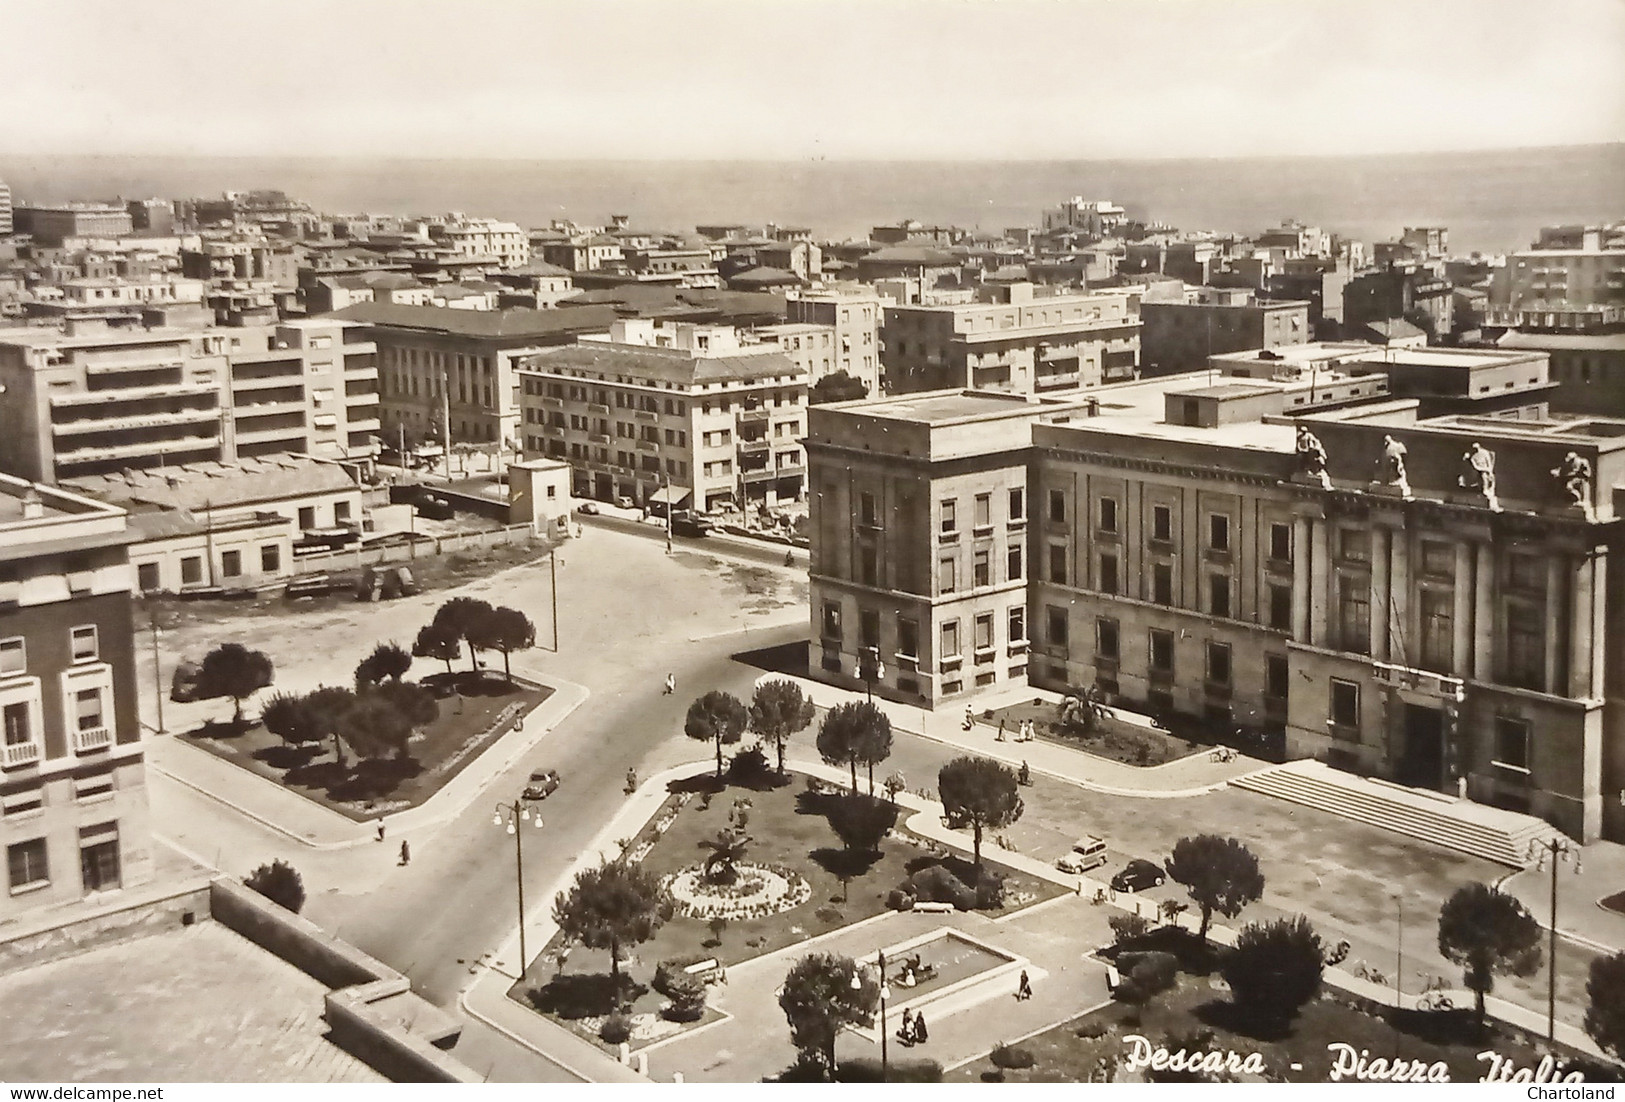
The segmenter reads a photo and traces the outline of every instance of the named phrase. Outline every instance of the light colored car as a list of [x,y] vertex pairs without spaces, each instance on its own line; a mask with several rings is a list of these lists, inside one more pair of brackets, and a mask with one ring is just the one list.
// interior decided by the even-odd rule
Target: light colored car
[[1107,858],[1105,840],[1091,835],[1085,835],[1074,842],[1072,850],[1054,862],[1058,870],[1069,873],[1079,874],[1105,864]]

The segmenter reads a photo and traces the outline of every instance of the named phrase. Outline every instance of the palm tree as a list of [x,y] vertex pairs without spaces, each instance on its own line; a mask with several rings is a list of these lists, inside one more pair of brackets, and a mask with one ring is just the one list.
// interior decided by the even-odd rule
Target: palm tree
[[1103,692],[1096,685],[1069,689],[1059,705],[1059,717],[1063,725],[1085,732],[1095,731],[1099,726],[1101,721],[1113,717],[1110,709],[1106,706]]
[[737,865],[742,859],[752,839],[742,831],[721,830],[713,840],[700,842],[701,846],[711,851],[704,860],[703,875],[707,881],[724,884],[731,883],[737,878]]

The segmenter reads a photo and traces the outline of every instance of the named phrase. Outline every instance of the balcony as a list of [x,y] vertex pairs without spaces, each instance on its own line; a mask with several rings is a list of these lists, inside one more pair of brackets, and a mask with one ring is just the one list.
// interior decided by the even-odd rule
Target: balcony
[[597,444],[607,444],[611,441],[609,435],[606,433],[588,432],[588,441]]
[[586,406],[589,412],[602,415],[609,415],[610,411],[610,407],[606,404],[602,403],[590,403]]
[[249,378],[234,376],[230,381],[230,386],[233,392],[302,385],[304,377],[300,371],[288,372],[290,373],[270,374]]
[[753,455],[766,453],[771,450],[771,442],[765,439],[757,440],[740,439],[737,444],[739,455]]
[[348,431],[359,432],[378,432],[380,428],[380,420],[376,417],[350,418],[347,427]]
[[740,425],[761,423],[765,424],[771,421],[771,410],[766,407],[749,408],[738,410],[737,420]]
[[211,436],[203,437],[190,436],[108,446],[90,447],[57,453],[56,461],[59,466],[106,461],[154,455],[164,455],[178,462],[181,455],[195,451],[216,451],[220,445],[218,438]]
[[1465,683],[1462,679],[1432,671],[1396,665],[1372,659],[1371,664],[1374,679],[1397,688],[1423,692],[1458,701],[1465,699]]
[[656,412],[642,410],[638,410],[633,413],[636,420],[648,422],[658,422],[660,415]]
[[213,423],[219,419],[218,409],[209,408],[100,418],[91,418],[57,422],[52,425],[52,434],[58,436],[155,427],[183,424]]
[[74,731],[73,739],[74,751],[79,754],[108,749],[112,744],[112,733],[110,728],[106,726],[99,726],[90,728]]
[[637,451],[652,453],[658,453],[660,446],[658,442],[645,440],[639,440],[636,445]]
[[1066,373],[1043,374],[1036,376],[1034,380],[1034,388],[1039,391],[1079,386],[1083,376],[1078,372],[1064,372]]
[[257,417],[289,413],[302,414],[305,408],[305,403],[302,399],[286,399],[249,404],[238,405],[234,411],[234,415],[239,424]]
[[52,407],[88,405],[114,405],[128,401],[155,398],[177,397],[185,395],[213,395],[219,393],[219,386],[212,384],[177,384],[169,386],[153,386],[92,391],[70,394],[52,395],[49,400]]
[[38,762],[42,755],[42,747],[40,742],[36,739],[25,742],[5,744],[0,755],[0,768],[10,769]]

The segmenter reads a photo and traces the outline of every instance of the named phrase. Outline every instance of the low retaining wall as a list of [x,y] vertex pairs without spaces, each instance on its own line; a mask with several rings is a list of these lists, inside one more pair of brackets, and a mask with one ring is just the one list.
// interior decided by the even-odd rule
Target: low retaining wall
[[333,1043],[396,1082],[481,1082],[474,1072],[443,1050],[455,1045],[461,1026],[449,1015],[412,992],[409,981],[397,971],[234,880],[222,877],[212,881],[207,892],[212,915],[217,921],[333,989],[323,1000]]
[[199,878],[177,884],[169,882],[160,889],[129,889],[115,903],[70,910],[55,910],[0,927],[0,976],[88,950],[136,939],[165,929],[210,918],[210,883]]

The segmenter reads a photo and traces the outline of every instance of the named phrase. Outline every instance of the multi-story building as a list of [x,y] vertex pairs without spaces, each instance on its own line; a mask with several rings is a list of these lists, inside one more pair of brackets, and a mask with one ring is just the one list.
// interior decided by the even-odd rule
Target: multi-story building
[[131,216],[133,232],[157,236],[168,236],[175,231],[175,218],[173,201],[161,198],[129,199],[125,205]]
[[1448,255],[1448,229],[1444,227],[1405,227],[1399,239],[1400,243],[1412,249],[1424,259],[1442,259]]
[[525,455],[569,460],[574,473],[576,494],[601,499],[628,497],[639,503],[663,501],[707,510],[801,500],[805,491],[805,462],[801,442],[806,425],[808,379],[803,369],[772,344],[743,344],[732,327],[644,321],[617,322],[608,339],[593,339],[524,356],[519,369]]
[[90,202],[42,205],[32,204],[17,206],[13,211],[14,231],[31,234],[36,245],[60,248],[65,238],[84,237],[121,237],[132,233],[132,220],[129,211],[121,204]]
[[[1273,737],[1284,753],[1540,815],[1581,840],[1625,837],[1625,717],[1619,710],[1622,581],[1607,569],[1617,537],[1612,487],[1625,476],[1625,421],[1549,417],[1546,360],[1540,353],[1382,348],[1323,371],[1287,373],[1279,360],[1256,360],[1256,374],[1230,374],[1213,386],[1202,372],[1103,388],[1083,415],[1035,419],[1028,434],[1004,430],[986,444],[988,466],[1026,471],[1026,597],[1015,587],[998,596],[1021,611],[1031,653],[1024,677],[1050,690],[1094,684],[1126,707],[1203,716],[1221,734],[1241,725]],[[885,400],[814,408],[809,439],[813,497],[813,670],[850,686],[853,647],[825,647],[858,606],[842,606],[833,632],[823,621],[823,575],[835,573],[852,592],[868,591],[828,564],[862,554],[864,505],[822,498],[868,468],[882,440],[892,468],[920,461],[912,440],[904,457],[890,452],[907,434],[865,422],[865,409]],[[881,544],[876,566],[961,556],[963,495],[955,495],[952,524],[916,507],[903,549]],[[883,637],[880,694],[933,703],[954,696],[918,677]],[[973,504],[973,520],[998,531],[1002,517]],[[892,574],[876,572],[875,600],[892,598]],[[901,524],[887,506],[876,514],[880,526]],[[822,446],[845,433],[844,448]]]
[[[1490,300],[1485,325],[1559,331],[1592,330],[1625,323],[1625,247],[1606,247],[1601,229],[1587,228],[1579,233],[1579,247],[1534,249],[1509,255],[1505,266],[1495,271],[1490,286]],[[1572,241],[1571,234],[1547,239]]]
[[878,695],[928,706],[981,689],[1025,683],[1028,670],[1029,441],[1036,424],[1077,414],[1087,405],[985,391],[943,391],[820,406],[809,409],[807,441],[811,544],[809,574],[812,650],[808,660],[815,676],[842,686],[862,687],[867,679]]
[[1528,333],[1514,330],[1506,333],[1496,343],[1500,349],[1542,352],[1550,357],[1550,375],[1560,386],[1550,399],[1554,411],[1625,419],[1625,333]]
[[1208,302],[1186,303],[1153,302],[1148,300],[1140,303],[1140,360],[1143,374],[1147,376],[1188,372],[1203,367],[1211,355],[1258,349],[1273,349],[1306,343],[1310,339],[1309,303],[1298,301],[1263,301],[1233,305]]
[[454,215],[444,221],[431,224],[429,228],[430,239],[452,250],[457,257],[469,260],[488,260],[506,269],[522,267],[530,261],[531,247],[527,233],[516,224],[483,218],[465,218]]
[[379,422],[375,348],[361,327],[326,318],[246,329],[128,329],[70,321],[63,331],[34,328],[0,331],[0,381],[7,398],[0,406],[0,469],[45,483],[118,470],[292,452],[362,460],[375,456]]
[[1427,333],[1430,342],[1437,342],[1455,330],[1453,286],[1442,274],[1442,263],[1427,264],[1396,263],[1384,268],[1366,271],[1352,277],[1343,288],[1343,328],[1348,330],[1375,322],[1397,319],[1409,321]]
[[1133,377],[1139,362],[1139,296],[1120,292],[1036,296],[1030,283],[987,289],[1003,299],[950,306],[886,306],[882,334],[883,389],[889,394],[956,388],[993,389],[1026,394],[1076,389]]
[[1098,238],[1110,235],[1126,222],[1126,213],[1122,207],[1108,200],[1086,200],[1078,195],[1056,208],[1045,211],[1043,215],[1043,228],[1045,232],[1061,229],[1075,229],[1089,237]]
[[331,316],[365,324],[377,349],[381,414],[388,436],[403,428],[417,434],[474,443],[502,443],[519,440],[518,378],[514,373],[516,358],[542,347],[566,343],[583,334],[607,332],[618,316],[613,306],[583,306],[566,309],[477,311],[363,302]]
[[151,879],[153,866],[139,720],[127,544],[134,539],[122,510],[73,494],[0,475],[0,723],[0,844],[7,857],[7,891],[0,895],[0,922],[32,910],[86,899],[103,900]]
[[[835,331],[831,371],[840,371],[865,383],[870,396],[879,396],[880,354],[880,329],[882,317],[882,299],[869,288],[849,285],[814,291],[800,291],[786,298],[786,322],[831,327]],[[815,373],[810,380],[815,383],[821,375]]]
[[0,237],[9,236],[13,231],[13,215],[11,190],[4,180],[0,178]]
[[757,340],[774,345],[802,370],[811,386],[838,369],[831,364],[839,361],[839,341],[834,326],[788,322],[783,324],[759,327],[750,334]]

